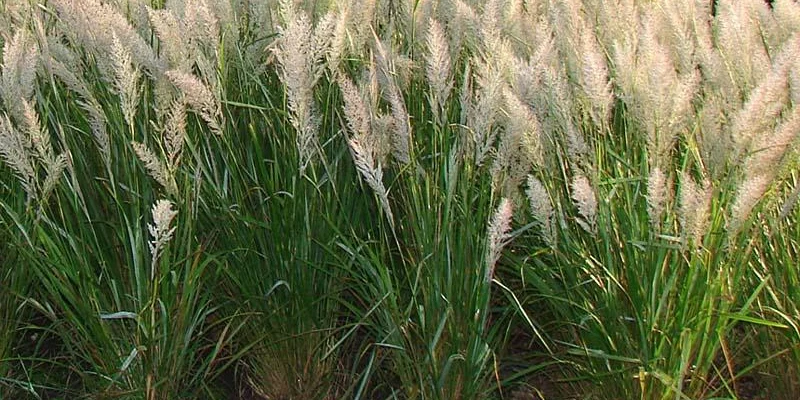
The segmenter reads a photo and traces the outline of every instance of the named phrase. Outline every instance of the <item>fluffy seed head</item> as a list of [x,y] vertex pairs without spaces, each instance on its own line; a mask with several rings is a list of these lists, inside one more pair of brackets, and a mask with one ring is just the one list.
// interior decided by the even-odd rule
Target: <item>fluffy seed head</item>
[[509,240],[513,213],[513,207],[511,201],[507,198],[503,198],[500,203],[488,226],[488,247],[486,259],[487,267],[486,277],[487,282],[492,279],[496,265],[500,258],[503,249]]
[[596,125],[603,126],[608,122],[610,114],[613,98],[606,59],[599,46],[595,37],[589,29],[584,29],[581,38],[582,67],[581,70],[581,86],[590,104],[590,114]]
[[281,2],[281,12],[286,26],[279,28],[280,39],[272,50],[279,64],[280,80],[285,84],[290,114],[290,120],[296,132],[296,141],[300,163],[299,168],[303,174],[314,154],[318,152],[318,133],[320,121],[314,99],[314,87],[324,71],[324,65],[321,61],[325,56],[335,22],[330,12],[323,20],[316,31],[312,29],[311,21],[304,13],[296,10],[289,1]]
[[744,179],[738,190],[732,207],[731,218],[731,231],[736,233],[749,217],[754,207],[765,194],[777,176],[782,166],[784,160],[791,151],[791,144],[796,143],[800,133],[800,108],[795,107],[792,113],[779,125],[775,131],[758,138],[754,151],[747,158],[744,163]]
[[190,47],[185,38],[185,24],[176,17],[172,10],[168,9],[158,10],[148,8],[149,19],[158,38],[161,49],[162,57],[166,59],[169,68],[187,73],[191,71],[192,62],[192,58]]
[[388,198],[388,191],[385,187],[382,181],[382,168],[380,163],[376,162],[375,157],[369,147],[365,146],[356,138],[351,138],[348,142],[350,147],[352,156],[357,169],[365,181],[378,197],[381,205],[393,230],[394,228],[394,220],[393,215]]
[[48,132],[43,129],[39,121],[39,117],[31,103],[25,100],[21,100],[21,106],[23,110],[25,132],[29,138],[31,142],[37,158],[47,165],[53,164],[55,160],[50,143],[50,136]]
[[155,278],[155,273],[161,251],[172,238],[176,228],[170,226],[178,211],[172,208],[173,203],[165,199],[161,199],[156,202],[152,209],[153,219],[154,223],[148,225],[148,230],[153,240],[148,244],[151,252],[151,280]]
[[32,157],[32,144],[29,138],[17,130],[12,124],[7,115],[3,115],[0,119],[0,155],[7,165],[12,169],[27,193],[29,202],[38,198],[38,188],[35,170],[35,162]]
[[177,99],[172,104],[166,116],[163,129],[163,139],[167,155],[170,170],[173,171],[177,168],[179,161],[179,157],[182,151],[184,139],[186,135],[186,110],[184,101],[181,99]]
[[123,115],[128,125],[132,127],[134,124],[134,119],[138,105],[141,90],[139,85],[140,73],[139,69],[135,66],[129,52],[122,44],[116,34],[112,33],[112,46],[111,53],[115,78],[114,82],[116,91],[119,96]]
[[666,174],[658,167],[653,167],[648,178],[647,189],[647,198],[648,212],[650,219],[651,225],[656,228],[660,226],[662,218],[666,205],[670,199],[671,195],[671,182]]
[[492,60],[485,58],[473,58],[476,65],[475,72],[475,81],[477,88],[475,96],[469,98],[468,113],[466,117],[468,127],[472,134],[475,147],[474,161],[476,165],[482,165],[493,146],[497,135],[496,123],[498,112],[502,103],[502,93],[503,81],[502,72],[499,65]]
[[530,205],[531,213],[536,220],[541,226],[544,238],[551,246],[555,240],[553,223],[554,209],[549,195],[546,189],[539,179],[530,174],[528,177],[528,188],[526,192]]
[[92,97],[83,102],[82,107],[87,112],[89,124],[93,134],[93,136],[106,166],[110,166],[111,158],[110,139],[106,127],[107,121],[106,116],[101,106],[97,100]]
[[162,162],[159,157],[144,144],[136,142],[131,142],[133,149],[137,156],[143,163],[150,176],[158,183],[167,190],[170,195],[177,197],[177,187],[173,177],[167,167]]
[[681,236],[685,243],[691,239],[696,247],[701,245],[709,224],[710,208],[712,197],[713,189],[709,181],[706,179],[698,183],[687,172],[683,171],[681,175],[679,199],[679,219],[682,231]]
[[339,74],[338,83],[343,96],[345,118],[349,128],[353,135],[362,136],[368,136],[370,131],[370,125],[371,115],[361,95],[353,82],[347,77]]
[[426,61],[426,75],[431,93],[429,99],[430,105],[435,117],[441,122],[444,105],[448,98],[452,89],[453,83],[451,75],[451,63],[449,45],[443,29],[435,19],[431,18],[426,37],[426,43],[429,55]]
[[384,96],[390,104],[395,131],[391,138],[392,142],[393,156],[399,161],[404,164],[410,163],[410,154],[411,130],[408,113],[405,104],[400,87],[397,81],[396,76],[405,74],[397,72],[396,63],[398,58],[394,53],[390,53],[376,37],[375,43],[376,55],[376,61],[380,72],[380,76],[379,80],[383,82],[384,90]]
[[222,113],[219,100],[203,81],[192,74],[189,74],[175,70],[165,72],[166,77],[182,92],[185,101],[208,125],[212,132],[218,135],[222,135]]
[[113,68],[108,62],[112,50],[113,35],[116,35],[129,52],[136,65],[141,65],[147,72],[149,76],[158,76],[164,68],[155,55],[152,49],[136,31],[118,9],[111,4],[101,2],[97,0],[54,0],[50,3],[54,6],[58,13],[59,19],[64,31],[90,52],[95,55],[102,71],[106,77],[114,77]]
[[585,230],[591,233],[595,232],[596,226],[596,220],[598,205],[595,193],[590,182],[586,176],[581,174],[574,177],[571,186],[572,192],[571,196],[579,212],[579,216],[575,221]]
[[10,40],[6,41],[3,48],[2,79],[0,79],[0,96],[12,117],[19,120],[23,119],[23,110],[20,105],[20,101],[28,101],[32,99],[37,65],[39,57],[39,49],[32,36],[24,29],[18,29]]

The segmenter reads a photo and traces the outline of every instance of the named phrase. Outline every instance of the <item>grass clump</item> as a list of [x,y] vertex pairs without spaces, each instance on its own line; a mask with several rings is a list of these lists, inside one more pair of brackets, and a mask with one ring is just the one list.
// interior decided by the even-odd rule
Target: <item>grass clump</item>
[[0,4],[3,49],[0,86],[0,396],[42,398],[571,398],[745,398],[790,396],[797,388],[798,340],[796,258],[796,158],[800,9],[794,1],[597,2],[592,0],[388,2],[369,1],[245,3],[205,0],[119,3],[88,0]]

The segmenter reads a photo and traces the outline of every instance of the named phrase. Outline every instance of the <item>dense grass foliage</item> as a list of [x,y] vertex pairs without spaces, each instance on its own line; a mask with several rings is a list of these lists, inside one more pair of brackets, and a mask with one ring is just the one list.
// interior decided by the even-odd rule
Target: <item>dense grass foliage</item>
[[800,5],[795,1],[596,0],[250,1],[207,0],[5,0],[0,7],[0,398],[253,399],[719,399],[794,398],[800,391],[800,305],[797,151],[800,119]]

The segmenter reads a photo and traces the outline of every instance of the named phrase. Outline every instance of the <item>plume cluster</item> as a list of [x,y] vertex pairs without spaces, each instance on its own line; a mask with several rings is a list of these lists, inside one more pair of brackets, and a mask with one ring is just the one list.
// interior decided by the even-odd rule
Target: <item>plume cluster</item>
[[383,183],[383,174],[381,144],[381,137],[373,132],[374,118],[372,108],[367,105],[355,84],[345,76],[339,76],[339,86],[343,96],[345,117],[351,136],[348,142],[356,168],[364,180],[377,196],[390,224],[394,225],[394,219],[388,196],[389,192]]
[[335,24],[332,15],[326,18],[314,29],[308,16],[303,12],[296,10],[290,1],[282,1],[281,11],[285,26],[278,28],[281,36],[277,44],[272,50],[278,61],[280,68],[280,77],[286,89],[291,122],[296,132],[296,142],[299,159],[299,168],[302,174],[308,166],[312,158],[319,150],[318,132],[320,123],[320,118],[314,97],[314,88],[324,72],[324,67],[320,61],[324,58],[330,43],[330,35]]
[[114,36],[125,46],[135,64],[140,65],[152,76],[157,76],[163,71],[164,67],[151,48],[128,21],[121,11],[111,4],[103,3],[97,0],[55,0],[50,3],[58,13],[59,23],[63,26],[62,31],[69,39],[78,44],[95,56],[101,70],[110,81],[114,75],[113,64],[108,61],[113,60]]
[[24,110],[21,104],[25,101],[31,101],[34,91],[37,65],[39,61],[39,48],[33,36],[26,29],[18,29],[10,39],[5,42],[3,49],[2,73],[0,81],[0,96],[8,112],[14,118],[18,120],[24,119]]
[[[771,196],[794,161],[800,118],[800,5],[791,0],[775,0],[770,8],[759,0],[717,0],[714,13],[708,0],[634,0],[422,1],[414,7],[396,2],[342,0],[319,15],[299,1],[283,0],[275,5],[204,0],[172,0],[149,8],[139,1],[53,0],[36,12],[29,5],[5,4],[0,24],[5,29],[0,90],[4,113],[0,122],[0,155],[21,182],[30,200],[44,197],[69,165],[63,131],[56,142],[38,120],[36,98],[37,78],[55,80],[76,96],[84,116],[75,126],[90,131],[110,174],[115,143],[129,144],[149,175],[172,197],[179,195],[176,180],[187,135],[187,113],[194,113],[218,136],[225,130],[226,100],[225,75],[237,47],[245,59],[259,63],[258,74],[274,67],[285,90],[288,120],[294,132],[298,169],[303,175],[324,147],[341,137],[320,137],[323,117],[334,126],[342,109],[345,140],[359,175],[375,194],[391,225],[395,223],[388,186],[384,179],[390,169],[410,167],[420,174],[426,173],[416,147],[429,142],[418,134],[431,122],[437,134],[461,133],[456,142],[460,165],[491,175],[493,195],[516,204],[526,196],[533,216],[548,242],[557,237],[555,221],[573,221],[588,232],[596,232],[602,169],[598,140],[644,142],[641,182],[647,181],[643,199],[653,230],[676,229],[685,240],[702,243],[715,190],[732,189],[732,201],[722,204],[732,233],[744,226],[763,199]],[[119,113],[102,102],[108,95],[88,78],[96,71],[119,98],[119,109],[133,136],[119,142],[109,135],[117,125],[108,118]],[[325,82],[339,88],[343,107],[321,108],[318,103]],[[413,95],[420,84],[427,98],[419,102]],[[141,131],[143,127],[156,127],[156,139]],[[572,208],[575,219],[556,214]],[[576,207],[556,207],[562,201]]]
[[165,72],[167,77],[180,92],[182,96],[182,100],[207,123],[212,132],[218,135],[222,135],[224,122],[220,100],[215,94],[201,79],[194,75],[175,70]]
[[0,157],[14,172],[26,193],[28,202],[45,199],[55,186],[67,166],[68,158],[66,151],[56,156],[51,143],[50,132],[41,125],[35,108],[34,95],[36,72],[40,57],[39,48],[34,39],[26,30],[20,29],[3,45],[3,62],[0,71],[0,97],[7,110],[0,118]]

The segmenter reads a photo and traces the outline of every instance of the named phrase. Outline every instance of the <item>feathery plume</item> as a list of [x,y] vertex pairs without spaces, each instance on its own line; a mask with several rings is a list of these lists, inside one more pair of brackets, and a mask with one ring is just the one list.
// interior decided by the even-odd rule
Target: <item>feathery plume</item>
[[362,79],[369,82],[362,82],[362,89],[357,88],[345,75],[339,75],[339,85],[343,93],[345,118],[352,134],[363,145],[368,147],[378,162],[385,163],[389,154],[391,154],[396,137],[395,116],[379,113],[377,104],[380,98],[377,74],[373,65]]
[[200,48],[213,52],[217,49],[219,43],[220,33],[220,23],[210,6],[207,0],[186,0],[184,8],[184,23],[187,30],[188,37],[192,38]]
[[112,46],[111,53],[115,76],[114,85],[119,96],[124,118],[130,127],[134,127],[134,120],[140,96],[141,89],[139,83],[140,75],[140,71],[133,63],[130,53],[124,47],[115,33],[112,33]]
[[582,165],[591,164],[591,154],[589,146],[580,130],[575,124],[568,120],[562,122],[563,125],[561,127],[564,131],[564,135],[566,139],[567,153],[570,163],[574,165]]
[[686,171],[682,171],[681,174],[679,200],[679,220],[681,227],[681,236],[684,243],[691,239],[696,247],[702,244],[709,222],[711,200],[713,192],[710,182],[706,179],[698,183]]
[[727,173],[729,155],[733,152],[734,145],[733,140],[726,130],[730,127],[726,124],[725,112],[727,108],[721,94],[712,92],[705,95],[702,107],[698,111],[698,130],[695,136],[703,163],[709,171],[712,178],[717,178]]
[[328,54],[331,49],[332,39],[337,23],[338,15],[333,11],[328,11],[317,23],[314,28],[311,48],[315,63],[321,65],[315,65],[316,74],[317,80],[323,75],[324,71],[323,63]]
[[351,12],[351,18],[348,29],[349,33],[349,50],[355,54],[364,54],[366,45],[370,35],[370,31],[375,24],[376,14],[376,0],[348,0],[347,7]]
[[585,175],[580,174],[573,177],[571,185],[572,192],[571,196],[579,213],[579,217],[575,220],[584,230],[590,233],[594,233],[596,228],[596,220],[598,205],[595,193],[588,179]]
[[348,142],[356,168],[368,185],[376,194],[391,226],[394,228],[393,214],[388,199],[388,192],[382,181],[383,176],[380,160],[380,144],[372,131],[371,123],[372,117],[362,97],[351,80],[340,73],[338,83],[343,96],[345,118],[352,135]]
[[369,136],[371,115],[363,99],[355,85],[349,78],[343,75],[339,75],[338,83],[343,96],[345,118],[349,128],[353,135],[366,137]]
[[339,65],[346,50],[347,40],[347,31],[349,15],[350,15],[349,10],[345,5],[345,8],[339,11],[335,19],[335,24],[332,30],[332,35],[330,41],[330,46],[325,55],[327,65],[329,70],[332,75],[336,75],[339,69]]
[[[31,103],[23,99],[19,105],[23,113],[19,126],[15,127],[5,113],[0,120],[0,157],[14,172],[26,192],[28,201],[39,200],[43,201],[55,186],[67,164],[67,157],[66,152],[55,157],[50,142],[50,135],[40,124],[38,115]],[[39,166],[44,166],[46,175],[43,184],[39,184]]]
[[506,132],[511,135],[518,136],[525,154],[523,159],[534,166],[542,166],[543,162],[543,151],[544,133],[538,118],[532,109],[526,104],[522,100],[517,94],[510,89],[506,88],[503,92],[504,94],[505,106],[508,117],[506,123]]
[[56,78],[66,85],[68,89],[76,93],[83,99],[89,99],[94,97],[89,90],[85,81],[80,77],[82,73],[82,68],[79,60],[72,50],[62,44],[59,38],[50,36],[46,39],[47,46],[42,48],[48,52],[43,54],[43,62],[48,73]]
[[[528,135],[525,140],[525,144],[531,153],[535,164],[543,164],[544,155],[554,160],[557,151],[550,147],[556,144],[556,137],[565,132],[570,132],[573,124],[569,109],[564,107],[568,107],[558,92],[568,90],[562,81],[551,79],[553,65],[559,62],[555,50],[551,33],[547,24],[540,23],[538,27],[543,38],[531,56],[526,61],[516,56],[512,59],[510,67],[510,81],[513,91],[526,112],[532,112],[533,120],[538,126],[538,135]],[[584,153],[582,151],[573,154]]]
[[[645,23],[657,24],[659,40],[663,42],[670,53],[670,57],[675,63],[679,74],[685,74],[691,72],[696,66],[696,48],[699,41],[706,40],[693,37],[707,33],[708,20],[706,15],[698,15],[698,5],[693,1],[665,2],[656,10],[651,10],[645,18]],[[707,25],[702,27],[697,26],[700,24]],[[704,8],[701,12],[708,12]]]
[[170,226],[178,212],[172,208],[173,203],[165,199],[160,199],[152,208],[153,224],[148,224],[148,230],[153,240],[148,244],[151,254],[151,273],[150,280],[154,279],[157,266],[161,253],[165,247],[172,238],[176,228]]
[[770,60],[761,35],[761,29],[758,25],[758,19],[754,17],[758,11],[752,9],[756,1],[724,1],[717,4],[716,31],[716,42],[722,56],[725,60],[729,73],[732,77],[734,86],[742,94],[749,92],[757,82],[761,81],[768,71]]
[[465,62],[464,69],[462,76],[461,86],[459,91],[459,104],[461,105],[459,125],[463,133],[471,135],[469,139],[465,140],[459,140],[459,151],[465,155],[472,151],[475,146],[471,146],[474,141],[468,140],[474,138],[472,130],[467,124],[469,123],[474,105],[472,101],[473,89],[473,76],[470,62]]
[[729,232],[733,234],[737,233],[750,216],[750,214],[755,206],[770,186],[771,182],[770,177],[765,174],[757,174],[755,175],[748,175],[738,188],[734,202],[731,208],[731,219],[729,228]]
[[749,217],[752,210],[768,189],[778,175],[782,161],[790,151],[790,147],[800,135],[800,108],[795,107],[791,115],[784,120],[772,134],[768,134],[758,138],[758,142],[752,154],[744,162],[744,179],[737,192],[732,208],[731,232],[736,232]]
[[772,3],[773,14],[779,26],[786,32],[796,32],[800,31],[800,4],[793,0],[774,0]]
[[617,75],[622,91],[622,95],[634,119],[640,123],[647,133],[649,155],[654,163],[660,164],[663,159],[668,158],[676,140],[684,130],[693,115],[692,101],[699,87],[699,74],[693,70],[683,75],[679,74],[666,46],[660,42],[657,33],[658,24],[654,22],[643,26],[639,42],[638,50],[630,46],[617,46],[615,55]]
[[444,31],[441,26],[435,19],[431,18],[428,28],[426,39],[427,48],[429,55],[426,59],[426,76],[428,80],[430,91],[429,103],[437,121],[441,124],[444,119],[444,106],[452,90],[453,82],[451,75],[451,66],[450,51]]
[[111,158],[110,138],[106,129],[107,120],[105,114],[97,100],[91,97],[81,103],[81,107],[87,112],[89,125],[98,148],[106,166],[110,166]]
[[548,244],[554,244],[555,239],[553,223],[554,209],[549,195],[546,189],[539,179],[532,175],[528,175],[528,188],[526,192],[530,205],[531,213],[542,229],[543,237]]
[[500,203],[488,226],[488,243],[486,259],[487,268],[486,275],[486,281],[491,283],[496,265],[500,258],[502,250],[511,238],[510,234],[513,212],[513,207],[511,201],[507,198],[503,198]]
[[113,3],[117,9],[121,10],[132,25],[138,32],[141,36],[146,37],[152,33],[152,28],[150,25],[148,18],[147,8],[152,2],[145,0],[115,0]]
[[773,68],[759,84],[754,89],[740,111],[735,116],[731,127],[732,137],[739,153],[738,157],[745,153],[755,139],[772,130],[776,121],[787,106],[790,97],[788,85],[788,76],[790,68],[794,65],[794,59],[788,56],[800,56],[800,35],[795,40],[789,41],[781,53]]
[[649,217],[652,226],[656,228],[660,227],[665,208],[671,197],[672,186],[668,176],[657,166],[651,169],[647,184],[647,198],[646,196]]
[[211,90],[196,76],[175,70],[166,71],[167,78],[180,90],[184,97],[185,102],[207,123],[212,132],[218,135],[222,135],[222,113],[219,101]]
[[790,96],[791,102],[796,105],[800,103],[800,65],[796,65],[795,67],[791,69],[789,74]]
[[234,4],[239,8],[239,3],[234,3],[229,1],[212,1],[204,0],[213,14],[213,18],[217,23],[217,30],[219,33],[214,38],[214,42],[211,44],[214,51],[218,52],[220,47],[218,43],[222,40],[226,49],[234,48],[239,42],[240,35],[239,26],[239,21],[237,21],[236,13],[233,8]]
[[[629,42],[618,42],[613,45],[612,60],[613,58],[615,84],[623,94],[624,97],[635,92],[637,85],[637,63],[636,44]],[[626,97],[622,100],[628,100]]]
[[437,17],[437,12],[440,8],[440,4],[438,1],[428,0],[419,0],[413,7],[413,13],[411,16],[413,23],[413,28],[415,32],[425,32],[428,28],[430,21]]
[[564,67],[557,62],[557,66],[549,65],[542,70],[542,88],[545,92],[544,96],[535,99],[533,106],[535,111],[537,107],[542,109],[538,115],[542,122],[544,131],[550,131],[561,132],[566,139],[567,154],[570,162],[574,165],[583,165],[591,162],[592,155],[588,144],[577,126],[577,120],[573,114],[573,108],[574,101],[565,75],[561,72]]
[[795,206],[800,198],[800,185],[794,187],[794,189],[788,197],[782,206],[779,215],[779,219],[783,219],[787,217],[793,211]]
[[42,127],[39,121],[39,117],[32,104],[24,99],[21,103],[24,113],[24,124],[25,131],[35,153],[30,150],[31,165],[36,162],[32,160],[38,159],[39,163],[44,166],[45,172],[45,179],[42,185],[38,198],[42,200],[46,199],[57,183],[67,165],[67,153],[65,152],[56,157],[51,146],[50,133]]
[[378,1],[375,13],[377,17],[375,23],[371,26],[381,26],[387,37],[399,36],[404,37],[411,37],[415,15],[413,11],[418,2],[398,1]]
[[588,21],[583,18],[583,6],[581,0],[565,0],[556,2],[549,2],[546,16],[554,30],[557,38],[556,44],[559,48],[565,67],[570,79],[579,80],[581,73],[581,62],[583,46],[581,36],[587,31],[593,30]]
[[510,65],[511,73],[511,85],[523,100],[532,105],[535,110],[541,108],[541,113],[547,112],[550,108],[545,100],[548,95],[542,87],[545,83],[546,70],[557,61],[553,32],[546,20],[542,20],[533,28],[536,32],[532,34],[533,38],[531,43],[537,43],[531,55],[526,59],[519,57],[513,57]]
[[169,170],[174,172],[177,168],[180,158],[186,133],[186,109],[183,99],[176,99],[172,104],[166,116],[163,128],[163,139],[167,155],[168,165]]
[[479,26],[480,24],[478,15],[472,7],[463,0],[453,0],[452,12],[450,16],[450,23],[448,23],[449,38],[451,51],[455,54],[460,53],[463,47],[473,49],[477,47]]
[[483,42],[486,47],[491,50],[497,46],[502,39],[502,30],[501,26],[502,18],[502,7],[505,3],[505,1],[497,0],[487,0],[483,5],[483,7],[480,24],[480,35]]
[[502,72],[497,64],[488,59],[473,58],[476,64],[475,78],[478,88],[475,96],[470,98],[468,107],[467,124],[472,133],[475,146],[474,163],[481,166],[493,147],[497,134],[495,125],[501,101],[503,79]]
[[524,40],[530,39],[526,31],[530,28],[529,22],[529,16],[526,9],[527,5],[525,0],[513,0],[507,1],[502,17],[505,34],[510,37],[517,37],[526,43],[538,43],[530,41],[530,42]]
[[523,182],[532,165],[542,165],[542,160],[540,142],[540,129],[534,113],[508,88],[504,89],[505,107],[507,115],[505,119],[505,128],[500,134],[500,140],[496,150],[491,170],[494,189],[500,189],[503,196],[513,196]]
[[383,184],[382,179],[383,178],[381,165],[375,159],[372,151],[355,138],[348,139],[348,141],[356,168],[362,176],[367,184],[375,193],[378,197],[381,205],[392,229],[394,229],[394,220],[393,215],[388,198],[388,191]]
[[61,175],[66,168],[68,162],[67,153],[63,152],[49,163],[45,164],[46,176],[42,186],[40,197],[42,199],[46,199],[51,191],[53,190],[61,177]]
[[589,29],[584,29],[580,38],[581,48],[581,72],[580,77],[582,90],[589,101],[589,112],[594,123],[599,126],[605,126],[608,122],[613,101],[613,95],[611,91],[611,84],[609,80],[609,73],[605,56],[599,46],[595,37]]
[[46,165],[52,165],[55,161],[50,142],[50,136],[48,132],[43,129],[39,121],[39,117],[31,103],[25,100],[21,100],[21,107],[23,112],[25,131],[30,139],[33,148],[38,159]]
[[789,115],[784,118],[774,131],[757,138],[753,151],[745,162],[745,172],[749,174],[776,174],[785,155],[789,154],[791,145],[795,142],[800,134],[800,107],[795,106]]
[[[587,20],[596,21],[594,27],[598,33],[597,38],[602,43],[604,48],[611,49],[617,44],[628,43],[633,43],[638,35],[637,28],[640,24],[640,11],[641,7],[638,1],[634,0],[616,0],[612,1],[602,0],[589,0],[584,2],[587,8]],[[657,7],[663,6],[660,2]]]
[[191,72],[193,60],[189,43],[184,38],[186,28],[182,20],[181,22],[170,9],[156,10],[148,8],[149,19],[158,38],[162,56],[166,58],[168,67],[174,70],[178,70],[187,73]]
[[380,40],[376,36],[376,59],[385,83],[385,96],[389,102],[391,107],[391,112],[394,122],[395,131],[391,138],[392,142],[393,156],[399,161],[404,164],[410,164],[410,154],[411,130],[408,113],[403,99],[401,90],[394,78],[396,75],[393,61],[387,53]]
[[158,183],[167,190],[168,193],[174,197],[177,197],[178,192],[174,178],[167,167],[162,162],[157,155],[150,150],[145,144],[133,141],[131,144],[137,156],[143,163],[145,168],[150,176]]
[[27,194],[28,201],[34,200],[38,198],[38,190],[37,179],[35,171],[35,162],[31,156],[32,144],[29,138],[18,131],[12,124],[6,113],[0,119],[0,154],[6,163],[15,173]]
[[152,49],[137,32],[117,8],[110,4],[103,3],[97,0],[54,0],[50,2],[58,12],[59,20],[67,34],[76,39],[86,50],[95,55],[102,72],[109,77],[114,76],[113,67],[107,60],[111,59],[111,53],[113,46],[113,35],[117,36],[119,40],[128,50],[136,65],[142,66],[147,72],[149,76],[158,76],[163,68]]
[[24,29],[18,29],[11,39],[5,42],[3,49],[2,78],[0,82],[0,94],[8,111],[14,119],[22,120],[24,111],[20,105],[22,100],[28,101],[33,97],[36,68],[39,57],[39,48],[29,33]]
[[281,12],[286,26],[279,28],[280,38],[277,45],[272,50],[280,66],[280,79],[286,87],[291,122],[296,131],[296,143],[300,162],[299,169],[302,175],[319,147],[318,140],[319,118],[314,99],[314,87],[324,71],[322,63],[318,62],[324,54],[329,32],[321,32],[331,28],[332,24],[326,22],[325,26],[316,33],[312,29],[309,19],[304,13],[296,11],[290,2],[284,0],[281,4]]

